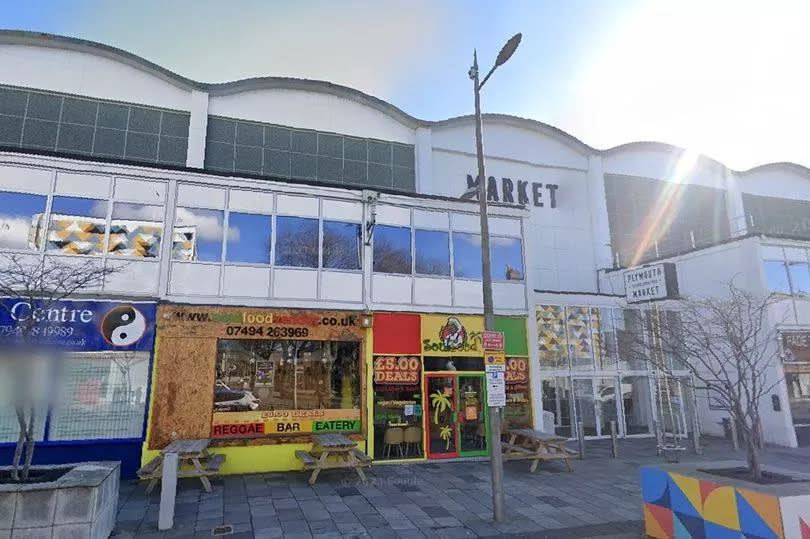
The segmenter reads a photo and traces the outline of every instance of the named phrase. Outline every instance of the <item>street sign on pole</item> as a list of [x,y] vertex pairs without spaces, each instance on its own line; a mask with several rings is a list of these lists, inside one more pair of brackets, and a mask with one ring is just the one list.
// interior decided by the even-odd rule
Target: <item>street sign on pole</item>
[[484,350],[489,351],[504,351],[504,333],[499,331],[482,331],[482,342]]
[[503,366],[505,369],[506,362],[506,358],[504,352],[494,352],[487,351],[485,354],[485,369],[490,366],[493,365]]

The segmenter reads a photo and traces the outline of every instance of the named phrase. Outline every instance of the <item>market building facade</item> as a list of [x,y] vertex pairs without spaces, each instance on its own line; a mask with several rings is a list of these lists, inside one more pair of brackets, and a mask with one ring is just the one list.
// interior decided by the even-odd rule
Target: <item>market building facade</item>
[[[109,266],[127,265],[96,293],[97,299],[160,300],[143,459],[174,437],[211,437],[230,454],[225,472],[295,468],[294,450],[315,431],[340,431],[365,441],[364,449],[376,459],[445,458],[487,454],[482,353],[474,343],[482,327],[480,244],[476,204],[458,199],[477,180],[471,117],[426,122],[359,91],[322,82],[272,77],[212,85],[189,80],[124,51],[82,40],[22,32],[0,32],[0,250],[41,256],[92,257]],[[509,116],[484,115],[484,135],[491,217],[495,308],[507,341],[507,419],[575,437],[578,422],[587,436],[605,436],[613,420],[621,436],[653,436],[657,420],[688,436],[698,416],[701,431],[720,434],[723,411],[710,407],[711,397],[672,380],[669,418],[656,403],[661,387],[648,365],[631,359],[624,347],[650,309],[625,302],[623,270],[661,259],[676,263],[681,294],[711,293],[724,275],[744,274],[747,289],[783,295],[772,323],[780,329],[785,354],[772,375],[785,378],[776,391],[780,406],[764,403],[767,441],[791,446],[806,437],[810,380],[802,344],[810,329],[809,264],[810,171],[797,165],[775,164],[737,173],[709,159],[663,144],[641,142],[600,151],[546,124]],[[678,320],[662,306],[664,319]]]

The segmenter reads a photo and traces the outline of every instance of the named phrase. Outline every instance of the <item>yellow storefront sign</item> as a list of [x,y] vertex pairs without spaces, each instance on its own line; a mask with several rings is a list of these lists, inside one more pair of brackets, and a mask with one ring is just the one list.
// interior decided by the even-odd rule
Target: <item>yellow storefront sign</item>
[[506,363],[506,357],[504,352],[495,352],[487,351],[485,354],[485,366],[492,365],[505,367]]
[[475,316],[445,315],[421,315],[421,326],[422,350],[424,355],[447,356],[483,356],[482,335],[484,328],[483,317]]
[[361,432],[360,415],[360,409],[317,409],[315,410],[285,410],[250,412],[222,412],[213,414],[211,437],[216,438],[251,438],[284,434],[291,435],[305,433],[336,432],[350,433],[355,432]]

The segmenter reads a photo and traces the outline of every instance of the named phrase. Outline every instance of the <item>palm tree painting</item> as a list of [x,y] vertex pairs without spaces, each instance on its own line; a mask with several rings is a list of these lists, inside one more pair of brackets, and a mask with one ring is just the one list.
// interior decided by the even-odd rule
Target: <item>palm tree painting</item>
[[445,450],[449,451],[450,442],[451,438],[451,427],[446,425],[441,427],[439,437],[446,442]]
[[438,389],[435,393],[431,394],[431,404],[434,409],[434,424],[438,424],[438,416],[439,414],[452,409],[449,395],[448,395]]

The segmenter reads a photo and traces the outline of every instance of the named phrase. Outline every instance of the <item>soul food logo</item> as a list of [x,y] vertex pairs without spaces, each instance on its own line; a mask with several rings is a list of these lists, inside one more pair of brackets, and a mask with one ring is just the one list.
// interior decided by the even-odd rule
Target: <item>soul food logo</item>
[[467,351],[477,351],[479,348],[480,334],[476,335],[468,334],[467,330],[458,318],[451,316],[444,325],[440,328],[438,336],[440,341],[432,343],[430,339],[423,340],[423,347],[424,351],[460,352]]

